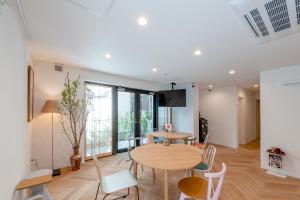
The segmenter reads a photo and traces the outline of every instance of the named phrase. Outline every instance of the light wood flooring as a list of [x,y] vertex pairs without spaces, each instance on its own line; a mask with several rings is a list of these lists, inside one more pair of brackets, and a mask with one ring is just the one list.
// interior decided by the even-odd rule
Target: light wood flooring
[[[225,180],[220,199],[223,200],[300,200],[300,180],[289,178],[285,179],[279,178],[266,174],[265,170],[260,169],[259,158],[259,142],[256,141],[248,145],[244,145],[237,149],[233,149],[225,147],[217,146],[217,152],[215,161],[214,170],[219,170],[222,162],[227,164],[228,170],[225,176]],[[54,178],[53,182],[49,184],[49,190],[55,200],[94,200],[97,186],[97,177],[95,168],[93,162],[86,162],[78,172],[69,172],[63,175]],[[155,183],[152,182],[152,170],[145,167],[143,173],[139,166],[138,181],[141,200],[158,200],[162,199],[163,191],[163,176],[162,172],[157,170]],[[127,153],[117,155],[98,159],[103,167],[103,175],[107,175],[111,173],[116,172],[122,169],[128,169],[130,164]],[[169,192],[170,200],[175,200],[179,199],[179,192],[177,188],[177,182],[184,177],[184,172],[178,171],[169,173]],[[121,191],[111,196],[116,198],[127,191]],[[129,199],[134,199],[134,191],[131,189],[131,194]],[[102,199],[103,194],[99,194],[98,199]]]

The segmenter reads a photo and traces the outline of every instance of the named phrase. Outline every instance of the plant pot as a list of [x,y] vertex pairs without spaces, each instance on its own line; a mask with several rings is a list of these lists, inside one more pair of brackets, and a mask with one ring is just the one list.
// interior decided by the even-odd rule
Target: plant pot
[[82,157],[79,153],[79,147],[73,147],[73,154],[70,159],[72,168],[72,171],[76,171],[80,169],[80,168]]

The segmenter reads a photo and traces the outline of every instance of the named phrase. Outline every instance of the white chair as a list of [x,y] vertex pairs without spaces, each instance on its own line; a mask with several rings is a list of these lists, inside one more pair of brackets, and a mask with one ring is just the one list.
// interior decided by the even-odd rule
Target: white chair
[[[137,138],[132,138],[128,139],[128,151],[129,159],[132,161],[130,166],[129,171],[131,171],[133,166],[133,160],[131,156],[131,153],[132,147],[136,148],[138,144],[137,145],[138,141],[140,145],[143,145],[143,142],[145,138],[143,137],[135,137]],[[149,136],[151,135],[147,134],[147,144],[154,144],[153,137],[154,136],[150,137]],[[155,170],[156,169],[152,168],[153,179],[153,183],[155,180]],[[144,170],[144,169],[142,165],[141,166],[143,172]],[[133,142],[133,146],[131,146],[132,144]]]
[[[133,160],[131,156],[131,151],[132,149],[137,147],[138,143],[137,145],[138,141],[140,145],[144,145],[143,144],[144,137],[137,137],[135,138],[129,138],[128,141],[128,155],[130,160],[132,161],[130,167],[129,166],[129,171],[131,171],[133,166]],[[133,142],[133,147],[132,145]],[[143,171],[143,166],[142,169]]]
[[127,170],[123,170],[119,172],[106,176],[102,177],[101,172],[101,168],[99,164],[96,156],[94,154],[93,158],[96,166],[99,182],[95,199],[96,200],[99,192],[100,186],[105,195],[103,198],[103,200],[107,197],[112,193],[117,191],[122,190],[127,188],[127,194],[121,197],[115,199],[124,198],[125,198],[130,195],[129,194],[129,188],[134,187],[136,188],[137,195],[137,199],[139,200],[139,193],[137,185],[137,181],[133,176],[131,172]]
[[[178,187],[181,192],[180,196],[180,200],[183,200],[191,198],[194,199],[218,200],[220,194],[224,179],[224,176],[227,168],[225,164],[223,162],[222,164],[222,169],[220,172],[214,173],[206,173],[204,174],[207,179],[205,179],[197,177],[188,177],[183,179],[178,183]],[[218,183],[216,187],[216,189],[213,184],[213,179],[218,179]]]
[[[211,172],[213,165],[216,152],[216,147],[212,146],[214,145],[209,145],[207,149],[205,149],[204,155],[203,157],[203,161],[196,166],[193,170],[197,171],[195,172],[200,172],[204,173],[207,172]],[[187,176],[187,170],[186,172],[186,178]],[[190,173],[191,175],[191,172]]]
[[203,158],[203,162],[199,163],[194,169],[195,171],[202,172],[211,172],[211,170],[213,166],[215,156],[216,152],[216,147],[212,145],[209,145],[207,149],[205,149],[204,157]]

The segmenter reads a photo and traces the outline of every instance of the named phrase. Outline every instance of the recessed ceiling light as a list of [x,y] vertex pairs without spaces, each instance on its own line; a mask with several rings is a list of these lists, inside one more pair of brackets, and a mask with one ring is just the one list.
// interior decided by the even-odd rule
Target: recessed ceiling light
[[197,55],[201,55],[202,51],[201,53],[201,50],[195,50],[194,53],[194,55],[199,56]]
[[209,85],[209,88],[212,88],[213,86],[214,85]]
[[257,88],[260,86],[258,84],[254,84],[254,87]]
[[152,68],[152,71],[155,72],[157,71],[157,68]]
[[106,55],[105,53],[105,58],[110,59],[112,57],[111,54],[107,53]]
[[138,21],[139,25],[144,26],[146,26],[148,22],[146,17],[142,17],[138,18]]
[[235,74],[235,71],[234,70],[230,70],[229,73],[230,74]]

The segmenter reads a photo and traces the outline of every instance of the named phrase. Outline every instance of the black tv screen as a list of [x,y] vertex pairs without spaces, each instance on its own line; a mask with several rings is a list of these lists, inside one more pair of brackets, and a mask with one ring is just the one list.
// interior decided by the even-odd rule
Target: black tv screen
[[159,107],[186,107],[186,91],[185,89],[181,89],[179,90],[175,90],[159,91],[158,94]]

